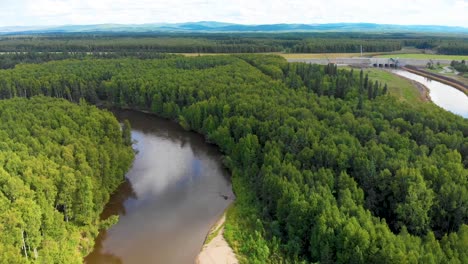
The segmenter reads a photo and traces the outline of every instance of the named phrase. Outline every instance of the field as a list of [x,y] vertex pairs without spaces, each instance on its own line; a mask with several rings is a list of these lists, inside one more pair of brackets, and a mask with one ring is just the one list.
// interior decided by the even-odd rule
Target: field
[[[278,55],[283,57],[286,59],[321,59],[344,58],[361,57],[361,53],[285,53],[274,52],[270,53],[264,53],[262,54],[267,54]],[[228,55],[231,53],[174,53],[190,57],[196,56],[217,55]],[[363,53],[363,56],[372,56],[376,54],[377,53]]]
[[456,60],[468,60],[468,56],[464,55],[447,55],[427,54],[414,54],[410,53],[412,54],[393,54],[379,55],[374,57],[385,58],[390,58],[395,57],[413,59],[435,59]]
[[389,93],[402,100],[408,102],[412,104],[417,103],[423,102],[427,100],[424,95],[424,94],[419,91],[416,86],[412,84],[412,82],[406,79],[397,76],[387,71],[378,69],[371,68],[364,71],[369,74],[369,78],[373,80],[377,80],[383,83],[387,83],[388,87]]
[[172,54],[178,55],[182,55],[188,57],[204,56],[208,56],[223,55],[229,55],[229,53],[174,53]]
[[[287,59],[317,59],[344,58],[361,57],[361,53],[280,53],[282,54],[277,54]],[[371,56],[375,54],[376,53],[363,53],[363,56]]]

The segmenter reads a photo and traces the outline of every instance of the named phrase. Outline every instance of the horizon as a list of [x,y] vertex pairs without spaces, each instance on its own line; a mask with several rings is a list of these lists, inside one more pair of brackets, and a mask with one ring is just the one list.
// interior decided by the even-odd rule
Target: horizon
[[186,0],[174,2],[167,2],[144,0],[135,1],[125,0],[20,0],[13,2],[4,3],[0,12],[0,27],[44,27],[70,25],[101,25],[109,24],[132,25],[188,23],[192,21],[222,21],[226,23],[247,25],[302,24],[308,25],[319,24],[356,23],[391,25],[420,26],[435,26],[468,27],[468,20],[466,16],[468,9],[468,0],[432,0],[428,1],[418,0],[408,2],[404,0],[394,0],[391,5],[387,5],[386,1],[377,1],[365,0],[349,3],[336,0],[330,0],[324,3],[318,3],[301,0],[292,0],[287,3],[277,0],[273,0],[267,5],[261,1],[255,0],[240,0],[233,3],[228,1],[200,0]]
[[319,23],[286,23],[282,22],[274,23],[238,23],[222,21],[216,21],[201,20],[197,21],[193,21],[171,22],[156,22],[134,23],[120,23],[116,22],[102,23],[76,24],[52,24],[48,25],[44,24],[32,25],[20,25],[4,26],[0,25],[0,28],[28,27],[41,27],[48,28],[53,27],[76,26],[90,26],[109,25],[128,26],[161,25],[179,25],[188,24],[211,23],[215,23],[235,25],[253,26],[268,25],[305,25],[310,26],[319,25],[360,24],[365,25],[363,24],[386,26],[406,26],[413,27],[411,26],[432,27],[439,27],[468,28],[468,26],[456,26],[437,24],[408,24],[386,23],[377,23],[364,21],[360,22],[349,22],[343,21],[339,22]]

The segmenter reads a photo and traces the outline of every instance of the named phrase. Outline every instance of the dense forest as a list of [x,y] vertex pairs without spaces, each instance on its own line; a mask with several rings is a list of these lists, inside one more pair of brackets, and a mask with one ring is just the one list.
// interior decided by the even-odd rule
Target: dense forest
[[306,39],[297,44],[292,47],[290,51],[293,53],[326,53],[330,52],[339,53],[347,53],[351,52],[358,53],[361,51],[361,45],[364,52],[389,52],[399,50],[402,48],[401,41],[397,40],[372,40],[366,39],[362,40],[344,39],[335,39],[331,40],[315,38]]
[[459,41],[461,42],[450,42],[444,43],[437,47],[437,49],[438,53],[442,54],[457,55],[463,54],[464,55],[468,55],[468,41],[462,41],[464,42]]
[[99,216],[110,195],[124,179],[124,174],[128,169],[133,159],[131,144],[124,136],[128,129],[122,133],[119,123],[111,113],[100,110],[83,102],[79,104],[73,104],[65,100],[45,97],[34,97],[30,99],[18,98],[0,101],[0,263],[82,263],[82,259],[93,247],[99,228],[103,228],[116,220],[112,218],[101,222]]
[[332,64],[325,66],[289,63],[277,56],[239,55],[235,56],[178,57],[163,59],[92,59],[56,61],[43,64],[21,64],[12,69],[0,71],[0,98],[27,97],[42,95],[64,98],[74,102],[85,100],[91,103],[106,102],[114,106],[148,110],[164,117],[176,120],[185,128],[204,134],[209,142],[216,143],[225,154],[225,164],[231,171],[234,191],[237,197],[234,208],[228,214],[225,236],[244,263],[318,262],[325,263],[468,263],[468,137],[468,121],[430,104],[409,105],[387,95],[387,85],[371,80],[361,72],[341,69]]
[[321,33],[296,33],[213,33],[201,34],[181,33],[175,34],[153,33],[125,33],[106,34],[78,33],[39,35],[0,36],[0,52],[142,52],[197,53],[255,53],[276,52],[299,53],[331,53],[360,52],[361,46],[364,52],[387,52],[400,50],[404,46],[414,46],[421,49],[433,49],[442,54],[468,54],[468,40],[466,36],[446,35],[432,35],[412,33],[384,33],[380,34],[374,33],[341,33],[337,32]]
[[5,69],[14,68],[15,65],[22,63],[41,63],[51,61],[63,60],[68,59],[78,59],[80,60],[88,58],[105,58],[109,59],[122,58],[155,59],[170,58],[182,55],[177,55],[166,53],[142,52],[121,52],[103,53],[95,52],[91,53],[77,52],[16,52],[10,53],[0,54],[0,69]]
[[14,53],[10,53],[0,54],[0,69],[5,69],[14,68],[15,65],[22,63],[40,63],[57,60],[72,59],[70,58],[78,59],[82,59],[89,56],[84,53],[72,53],[64,52],[59,53],[41,52],[42,53],[36,52],[30,52],[22,53],[16,52]]

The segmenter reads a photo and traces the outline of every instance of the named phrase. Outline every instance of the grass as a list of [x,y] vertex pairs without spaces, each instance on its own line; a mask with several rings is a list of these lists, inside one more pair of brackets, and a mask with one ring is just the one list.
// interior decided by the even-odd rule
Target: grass
[[466,73],[463,75],[458,75],[452,72],[443,72],[442,73],[443,69],[442,67],[440,67],[433,69],[425,68],[424,70],[438,74],[444,76],[451,78],[455,80],[459,81],[468,86],[468,73]]
[[206,239],[204,244],[206,245],[210,243],[219,233],[222,228],[224,227],[224,223],[220,225],[214,230],[215,231],[210,232]]
[[[232,211],[234,206],[234,203],[231,203],[225,210],[225,211],[218,220],[215,224],[216,225],[212,226],[204,242],[204,245],[206,245],[210,243],[219,233],[225,226],[229,211]],[[222,219],[222,218],[225,218],[223,222]]]
[[204,56],[208,56],[225,55],[229,55],[229,53],[172,53],[174,54],[181,55],[189,57]]
[[388,87],[389,94],[395,96],[401,100],[412,104],[424,102],[426,100],[425,97],[411,81],[397,76],[387,71],[373,68],[364,69],[364,73],[368,73],[369,79],[378,81],[384,84],[386,83]]
[[428,68],[424,68],[425,71],[431,72],[442,75],[450,76],[454,76],[456,74],[452,72],[446,72],[442,73],[442,72],[444,69],[443,70],[443,66],[447,66],[448,65],[444,65],[433,69]]
[[[270,53],[259,53],[262,54],[269,54],[278,55],[283,57],[287,59],[323,59],[344,58],[359,57],[362,55],[359,53],[288,53],[272,52]],[[196,56],[219,55],[229,55],[229,53],[174,53],[177,54],[182,55],[190,57]],[[376,53],[363,53],[363,56],[372,56],[378,54]]]
[[[280,53],[282,54],[277,54],[287,59],[323,59],[342,58],[361,57],[361,53]],[[375,55],[375,53],[363,53],[363,56],[370,56]]]
[[460,60],[458,61],[464,60],[468,60],[468,56],[464,55],[447,55],[427,54],[419,54],[410,53],[406,54],[388,54],[375,56],[375,57],[386,58],[392,58],[396,57],[400,58],[417,59],[436,59],[455,60]]

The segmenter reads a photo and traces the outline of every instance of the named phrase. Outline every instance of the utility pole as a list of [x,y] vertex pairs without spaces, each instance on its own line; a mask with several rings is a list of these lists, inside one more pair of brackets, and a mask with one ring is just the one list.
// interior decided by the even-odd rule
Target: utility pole
[[360,45],[360,49],[361,57],[363,56],[363,52],[362,45]]

